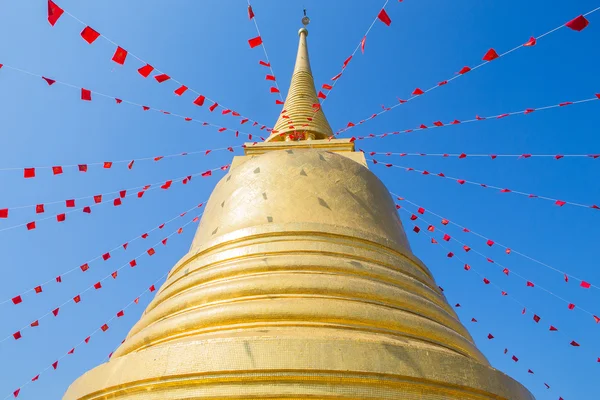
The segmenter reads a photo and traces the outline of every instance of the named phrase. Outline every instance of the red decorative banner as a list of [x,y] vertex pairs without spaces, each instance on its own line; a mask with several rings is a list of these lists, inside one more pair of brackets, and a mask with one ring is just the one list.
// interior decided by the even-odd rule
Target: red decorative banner
[[600,207],[596,205],[588,205],[542,196],[513,190],[496,186],[461,179],[448,176],[441,172],[436,174],[428,171],[386,163],[380,162],[375,159],[366,159],[378,165],[380,164],[388,168],[393,167],[402,169],[408,172],[417,172],[423,175],[435,176],[455,181],[462,186],[462,185],[467,184],[475,185],[484,188],[495,189],[502,193],[511,193],[523,196],[527,196],[529,198],[537,198],[553,202],[557,206],[561,207],[567,204],[569,205],[600,210]]
[[[161,189],[166,190],[170,188],[173,182],[180,182],[185,185],[194,177],[200,176],[203,177],[211,176],[213,171],[226,170],[230,167],[226,165],[220,167],[186,176],[162,182],[155,183],[147,185],[109,193],[107,195],[118,193],[118,197],[106,200],[102,194],[69,200],[65,202],[68,209],[71,201],[86,199],[93,199],[94,203],[84,207],[70,210],[58,215],[42,218],[29,222],[0,229],[1,232],[25,226],[29,230],[33,230],[37,228],[37,223],[43,221],[55,218],[58,222],[62,222],[66,219],[66,215],[74,212],[81,211],[88,214],[92,213],[92,207],[96,206],[100,204],[113,203],[114,207],[122,205],[122,199],[128,197],[135,196],[141,199],[147,191],[152,190]],[[63,202],[53,202],[41,204],[7,208],[4,214],[8,217],[8,210],[26,208],[35,208],[38,214],[45,211],[44,205],[54,204]]]
[[[443,240],[447,242],[454,241],[458,243],[465,253],[472,252],[485,259],[489,263],[498,266],[507,277],[511,276],[521,279],[527,286],[532,288],[536,287],[559,300],[563,302],[568,306],[574,304],[555,294],[551,291],[538,284],[503,265],[499,262],[490,258],[463,242],[457,239],[437,226],[414,214],[404,208],[400,207],[400,209],[411,215],[410,219],[413,221],[419,219],[428,225],[428,231],[432,232],[436,231],[443,235]],[[600,323],[600,317],[593,313],[581,307],[576,307],[581,311],[589,315],[590,319],[596,323]],[[419,207],[417,213],[422,215],[426,211],[423,207]],[[489,238],[486,243],[491,248],[495,243]],[[401,197],[397,197],[398,199],[402,199]],[[451,257],[449,252],[448,257]]]
[[[270,61],[264,42],[260,38],[260,42],[259,44],[262,48],[265,56],[266,62],[261,61],[259,65],[265,66],[270,69],[270,74],[266,74],[265,80],[273,82],[274,86],[270,88],[270,93],[275,93],[279,96],[279,101],[276,101],[276,104],[283,104],[283,99],[272,67]],[[250,0],[247,0],[248,6],[248,14],[249,20],[253,21],[259,39],[261,36],[256,17],[253,9],[251,5]],[[249,40],[251,48],[256,47],[252,45]]]
[[[558,104],[536,108],[530,108],[520,111],[505,113],[490,116],[480,117],[478,114],[475,118],[467,120],[461,120],[455,119],[451,122],[445,123],[439,120],[429,125],[422,124],[416,128],[402,130],[375,135],[371,134],[365,137],[358,136],[356,137],[352,137],[351,140],[359,140],[375,138],[383,138],[388,136],[422,131],[426,129],[432,129],[451,126],[462,125],[475,122],[503,119],[510,116],[519,115],[527,115],[537,111],[549,110],[564,107],[570,105],[576,105],[590,102],[600,100],[600,92],[594,96],[596,97],[570,102],[563,102]],[[348,123],[347,127],[353,127],[357,124],[363,124],[367,120],[363,120],[356,123],[350,122]],[[372,117],[376,117],[378,115],[374,113]],[[558,157],[559,155],[552,155]]]
[[[184,92],[188,91],[194,94],[195,99],[201,97],[207,100],[217,107],[222,109],[224,115],[230,113],[234,117],[239,118],[241,123],[249,122],[256,126],[261,124],[234,111],[228,107],[221,105],[216,101],[185,85],[181,82],[147,62],[140,57],[125,49],[120,46],[112,40],[94,29],[72,14],[63,10],[59,5],[52,1],[48,1],[48,20],[51,26],[54,26],[63,13],[85,27],[80,34],[85,41],[90,44],[94,43],[99,37],[116,47],[112,59],[115,63],[122,65],[126,62],[127,58],[133,58],[141,65],[138,71],[143,78],[147,78],[154,72],[154,79],[160,84],[167,81],[171,81],[178,87],[174,90],[175,95],[181,96]],[[194,104],[201,106],[202,105],[193,100]],[[214,111],[214,108],[209,111]]]
[[[480,273],[454,253],[447,248],[439,241],[426,232],[429,231],[422,229],[418,226],[413,224],[415,229],[412,230],[418,234],[422,232],[429,238],[431,244],[439,246],[447,252],[447,259],[454,259],[464,265],[464,271],[472,271],[480,277],[483,284],[493,286],[500,292],[501,296],[510,299],[516,303],[522,308],[521,315],[532,315],[532,318],[537,325],[543,319],[537,314],[532,311],[520,301],[513,296],[508,296],[508,293]],[[549,327],[548,331],[561,336],[565,338],[565,342],[569,342],[569,345],[573,347],[581,347],[580,343],[566,336],[563,332],[558,330],[552,323]],[[402,209],[400,205],[396,208]],[[516,362],[519,360],[512,359]]]
[[[577,31],[581,30],[587,26],[587,21],[584,17],[600,10],[600,6],[582,16],[578,17],[574,20],[562,25],[534,38],[532,37],[526,42],[500,54],[499,54],[492,48],[486,51],[482,58],[483,62],[473,67],[466,66],[461,69],[451,78],[442,81],[426,90],[417,87],[407,99],[402,99],[398,98],[398,103],[390,107],[383,107],[383,110],[364,119],[362,122],[368,121],[401,105],[413,100],[418,97],[430,92],[451,82],[472,71],[480,68],[499,58],[507,55],[521,48],[534,46],[538,40],[555,32],[564,27],[567,27]],[[350,123],[345,127],[337,131],[336,135],[343,133],[357,125]],[[340,74],[333,78],[337,79],[342,75]]]
[[[111,273],[101,279],[97,282],[80,291],[61,304],[36,319],[31,323],[16,331],[12,334],[0,340],[0,343],[10,339],[18,340],[21,339],[24,331],[40,326],[40,321],[51,315],[58,317],[64,307],[70,304],[79,304],[82,298],[82,295],[91,290],[100,290],[103,288],[102,283],[103,282],[117,279],[119,272],[128,267],[133,268],[138,265],[138,261],[141,257],[154,255],[157,249],[162,245],[166,245],[166,240],[164,244],[162,239],[153,245],[153,246],[139,254],[130,261],[124,264]],[[183,232],[183,228],[198,221],[199,216],[197,216],[164,238],[167,239],[175,235],[181,234]]]
[[[109,99],[117,104],[126,104],[130,106],[133,106],[143,111],[151,111],[181,119],[187,122],[194,122],[202,124],[202,126],[208,126],[216,128],[219,133],[226,131],[234,132],[237,138],[240,133],[247,136],[249,140],[252,140],[252,134],[247,133],[208,122],[181,115],[160,109],[119,98],[83,88],[79,89],[76,85],[48,78],[38,74],[4,64],[5,65],[0,64],[0,68],[9,69],[30,76],[36,76],[44,80],[50,86],[55,84],[59,84],[81,92],[81,99],[87,101],[93,102],[94,95]],[[264,125],[260,126],[260,130],[272,131]],[[223,110],[223,114],[231,113],[231,110]],[[248,122],[248,119],[243,119],[241,124]],[[253,123],[253,126],[257,126],[259,123]]]
[[[57,278],[49,279],[31,289],[25,290],[14,296],[1,302],[0,305],[12,303],[16,305],[22,303],[25,296],[33,292],[37,295],[43,293],[44,288],[51,283],[61,283],[64,277],[74,272],[78,271],[85,272],[91,268],[92,264],[100,260],[106,261],[116,252],[121,250],[125,251],[134,242],[141,239],[147,239],[152,232],[163,229],[167,225],[178,219],[183,217],[188,213],[203,206],[203,203],[200,204],[189,209],[145,232],[129,240],[118,246],[113,248],[108,251],[89,260],[78,266],[59,274]],[[77,296],[76,303],[80,300],[79,296]]]

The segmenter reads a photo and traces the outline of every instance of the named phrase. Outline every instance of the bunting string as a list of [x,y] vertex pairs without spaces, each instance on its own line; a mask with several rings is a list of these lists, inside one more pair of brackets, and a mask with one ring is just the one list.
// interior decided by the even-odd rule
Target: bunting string
[[400,201],[408,203],[422,211],[430,214],[440,219],[441,223],[444,225],[452,224],[464,232],[469,233],[485,241],[489,247],[498,246],[503,249],[507,255],[515,254],[540,265],[550,270],[562,275],[564,281],[568,284],[570,280],[578,281],[580,287],[584,289],[593,288],[600,291],[600,286],[599,286],[565,271],[559,269],[516,250],[492,239],[471,229],[461,225],[450,219],[445,218],[438,214],[405,198],[392,193]]
[[232,146],[172,154],[149,157],[135,158],[122,160],[72,164],[58,164],[51,166],[19,167],[8,167],[0,168],[0,171],[22,171],[24,178],[32,178],[36,177],[39,170],[49,170],[52,176],[62,175],[67,170],[72,169],[82,173],[87,173],[90,167],[97,167],[101,170],[105,170],[112,169],[118,165],[122,164],[126,164],[128,170],[132,170],[136,163],[148,161],[158,162],[165,159],[197,155],[202,155],[207,156],[214,152],[225,151],[234,152],[236,149],[248,147],[245,145]]
[[[237,138],[240,133],[248,137],[249,140],[252,140],[252,134],[238,131],[238,130],[221,126],[210,122],[202,121],[197,119],[174,113],[150,106],[141,104],[128,100],[116,97],[81,87],[65,82],[49,78],[23,69],[4,64],[0,64],[0,69],[7,69],[31,76],[43,79],[49,86],[57,84],[74,89],[81,93],[81,100],[91,102],[94,96],[98,96],[110,99],[116,103],[114,104],[125,104],[136,107],[143,111],[151,111],[181,119],[187,122],[194,122],[199,123],[203,126],[208,126],[216,128],[219,133],[226,131],[234,132]],[[264,125],[261,130],[267,129]]]
[[[435,176],[456,181],[459,185],[469,184],[478,186],[484,188],[496,189],[501,193],[511,193],[532,198],[538,198],[543,200],[552,201],[556,206],[563,207],[564,205],[568,205],[599,210],[600,208],[596,204],[588,205],[544,196],[540,196],[533,194],[500,187],[467,180],[448,176],[441,172],[437,174],[424,170],[401,166],[389,163],[381,163],[383,166],[390,168],[390,167],[399,168],[409,172],[417,172],[423,175]],[[374,164],[381,164],[376,159],[366,159]]]
[[[397,103],[390,107],[383,107],[383,110],[378,112],[363,120],[365,122],[373,119],[380,115],[392,110],[440,87],[444,86],[468,73],[480,68],[495,60],[514,52],[519,49],[527,47],[532,47],[536,45],[537,41],[565,27],[567,27],[574,31],[580,32],[588,26],[589,22],[586,17],[600,10],[600,6],[567,22],[543,34],[536,37],[531,37],[528,41],[500,54],[498,54],[494,48],[490,48],[485,54],[481,63],[473,67],[465,66],[452,77],[446,80],[442,81],[426,90],[423,90],[418,87],[413,91],[410,97],[405,100],[399,98]],[[357,125],[351,122],[346,127],[338,130],[335,135],[342,134]]]
[[[443,235],[443,240],[447,242],[452,240],[459,244],[466,253],[473,252],[490,263],[498,266],[507,277],[514,276],[524,281],[527,287],[537,288],[543,291],[565,303],[570,309],[573,303],[556,294],[548,289],[519,274],[508,268],[499,262],[488,257],[474,248],[450,235],[438,226],[433,224],[402,207],[401,210],[411,215],[410,218],[412,221],[419,219],[429,226],[427,230],[431,232],[436,231]],[[589,311],[581,307],[575,307],[579,310],[587,314],[594,319],[595,323],[600,323],[600,317]],[[423,208],[419,208],[417,212],[419,214],[424,214],[425,210]],[[448,253],[448,257],[453,257],[455,253]],[[398,195],[397,198],[401,198]],[[490,244],[488,241],[488,247]]]
[[[548,110],[586,103],[600,100],[600,93],[596,93],[594,97],[582,100],[562,102],[558,104],[536,108],[528,108],[524,110],[513,112],[503,113],[495,115],[480,117],[478,114],[474,119],[464,120],[453,119],[453,121],[446,123],[438,120],[429,125],[422,124],[416,128],[384,133],[376,135],[372,134],[365,137],[359,136],[350,138],[353,140],[360,140],[376,138],[383,138],[388,136],[422,131],[426,129],[432,129],[465,124],[488,120],[497,120],[516,115],[527,115],[537,111],[541,111]],[[355,126],[351,121],[348,126]],[[365,122],[364,120],[357,123],[361,124]]]
[[273,82],[274,86],[270,88],[270,93],[277,94],[279,98],[279,102],[276,102],[276,104],[283,104],[283,98],[274,72],[263,40],[260,31],[254,11],[250,2],[250,0],[247,0],[248,8],[248,15],[250,20],[254,22],[254,25],[257,32],[257,38],[251,39],[249,42],[251,48],[253,44],[252,40],[255,40],[255,42],[260,42],[260,45],[262,48],[265,56],[266,62],[260,62],[260,65],[269,68],[270,74],[266,74],[265,80]]
[[402,157],[409,156],[417,156],[422,157],[426,156],[431,157],[457,158],[462,159],[476,157],[485,157],[493,160],[497,158],[515,158],[519,159],[538,158],[552,158],[558,160],[565,158],[585,158],[596,159],[600,158],[600,153],[592,154],[534,154],[530,153],[516,154],[490,154],[444,153],[405,153],[383,152],[367,152],[361,149],[358,150],[364,153],[367,153],[371,156],[378,155],[393,156],[398,156]]
[[366,44],[366,40],[368,35],[378,20],[379,20],[389,27],[391,25],[391,21],[385,9],[390,0],[386,0],[380,10],[378,14],[372,22],[367,30],[349,57],[343,62],[342,67],[338,74],[334,76],[331,80],[332,81],[331,85],[325,83],[322,87],[322,89],[328,91],[324,95],[321,91],[318,97],[322,99],[321,104],[322,106],[323,104],[345,71],[345,70],[359,49],[361,49],[362,53],[364,54]]
[[[9,399],[11,396],[17,398],[24,387],[39,380],[40,376],[49,371],[57,369],[60,361],[61,361],[66,357],[75,353],[75,350],[85,344],[89,343],[92,337],[101,332],[105,332],[109,329],[109,325],[116,319],[119,319],[125,316],[125,311],[132,306],[139,304],[140,299],[147,294],[152,293],[156,291],[156,286],[168,276],[169,272],[167,272],[151,284],[148,288],[143,291],[133,300],[114,314],[102,325],[89,334],[88,336],[61,356],[54,362],[38,373],[31,379],[25,382],[11,394],[7,395],[4,400]],[[183,227],[197,221],[201,217],[202,213],[200,213],[192,220],[186,223]],[[109,356],[109,359],[112,355],[112,352]],[[121,344],[125,342],[124,339]]]
[[[66,215],[75,212],[81,211],[90,215],[92,207],[102,204],[112,203],[116,207],[122,205],[122,199],[133,196],[141,199],[147,191],[159,189],[167,190],[171,187],[173,183],[178,183],[187,184],[192,178],[197,176],[206,177],[212,176],[213,172],[220,170],[226,171],[230,165],[224,165],[224,166],[178,178],[131,189],[126,189],[119,192],[112,192],[120,195],[112,200],[106,200],[103,195],[88,196],[81,198],[68,200],[65,202],[68,208],[72,203],[74,208],[76,206],[71,201],[83,199],[94,199],[94,203],[87,206],[66,211],[63,213],[34,220],[30,222],[7,227],[0,229],[1,232],[10,230],[25,226],[29,230],[33,230],[37,228],[37,223],[45,220],[54,219],[59,223],[66,221]],[[18,207],[19,208],[30,208],[35,207],[37,212],[44,210],[44,204],[54,204],[63,202],[52,202],[42,204]],[[8,211],[5,211],[4,215],[8,216]],[[136,193],[137,189],[142,189]],[[38,206],[42,206],[40,209]]]
[[197,208],[201,208],[204,203],[199,204],[183,212],[178,214],[174,217],[149,230],[147,230],[122,244],[111,249],[85,262],[79,266],[70,269],[57,275],[57,277],[49,279],[33,288],[22,291],[16,295],[3,301],[0,301],[0,306],[10,303],[17,305],[23,303],[26,295],[33,292],[37,294],[43,293],[43,289],[49,284],[53,282],[58,283],[62,283],[64,278],[74,272],[77,271],[85,272],[91,268],[92,268],[93,264],[101,259],[105,261],[109,260],[115,252],[122,250],[126,251],[129,245],[141,239],[147,239],[154,231],[161,230],[174,221],[184,217],[188,213]]
[[[418,234],[422,231],[430,240],[431,244],[438,246],[448,253],[447,258],[450,259],[454,259],[464,265],[464,271],[472,271],[480,277],[482,282],[486,285],[492,286],[500,292],[502,296],[510,299],[521,307],[522,307],[521,315],[531,315],[535,323],[538,324],[542,319],[539,314],[537,314],[529,308],[522,302],[513,296],[508,296],[507,292],[493,282],[488,279],[463,260],[449,249],[435,239],[432,235],[428,234],[426,230],[421,229],[417,224],[412,223],[414,232]],[[573,340],[565,334],[554,325],[551,324],[548,331],[555,333],[571,342],[568,344],[573,347],[581,347],[581,344],[577,341]]]
[[179,87],[174,92],[175,95],[180,96],[189,91],[195,95],[195,99],[192,104],[202,107],[207,99],[212,104],[209,108],[209,112],[214,112],[217,108],[221,110],[223,114],[228,114],[239,119],[242,124],[249,122],[254,126],[260,125],[265,126],[250,118],[244,116],[230,108],[223,105],[186,85],[145,61],[142,58],[118,45],[118,44],[103,34],[95,30],[68,11],[63,9],[54,2],[50,0],[48,0],[48,21],[53,27],[63,14],[70,17],[84,27],[81,36],[87,43],[91,44],[99,38],[103,39],[116,47],[112,60],[116,63],[120,65],[124,64],[128,56],[135,58],[142,66],[137,70],[143,78],[147,78],[150,74],[154,73],[154,79],[160,84],[167,81],[171,81]]
[[[169,240],[172,236],[181,234],[184,230],[183,228],[190,224],[198,221],[198,217],[196,217],[168,235],[164,238],[153,245],[146,250],[136,256],[130,261],[120,266],[116,270],[102,278],[97,282],[89,286],[64,302],[36,319],[31,323],[23,327],[12,334],[0,339],[0,344],[10,339],[18,340],[23,337],[23,332],[25,331],[39,326],[41,320],[52,315],[56,318],[61,310],[67,305],[72,303],[77,304],[81,301],[82,295],[91,290],[99,290],[103,287],[102,283],[111,279],[116,280],[120,271],[127,267],[133,268],[136,267],[139,259],[145,256],[149,257],[153,256],[160,247],[160,245],[166,246]],[[151,287],[153,292],[156,288]]]

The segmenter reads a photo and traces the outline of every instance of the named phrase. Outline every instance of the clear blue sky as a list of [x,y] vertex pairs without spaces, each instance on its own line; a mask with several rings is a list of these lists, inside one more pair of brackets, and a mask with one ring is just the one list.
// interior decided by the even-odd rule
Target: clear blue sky
[[[334,131],[410,95],[416,86],[424,88],[451,77],[464,65],[476,65],[490,46],[502,52],[598,6],[598,1],[510,0],[500,2],[391,0],[387,8],[393,22],[389,28],[378,22],[368,37],[365,56],[358,54],[324,106]],[[472,253],[465,256],[455,242],[447,246],[544,318],[539,325],[520,315],[520,307],[500,295],[428,243],[425,236],[408,232],[413,251],[430,267],[451,303],[461,302],[459,314],[492,364],[525,384],[540,399],[595,399],[600,353],[598,326],[586,314],[568,310],[564,303],[501,272]],[[59,4],[107,36],[184,83],[252,118],[272,125],[280,111],[259,66],[261,50],[248,48],[247,40],[256,34],[247,18],[245,1],[209,2],[88,2],[61,0]],[[137,158],[242,144],[241,138],[163,115],[140,110],[97,97],[90,103],[80,101],[78,91],[56,85],[49,88],[42,80],[2,68],[0,72],[0,167],[55,165]],[[539,41],[536,47],[518,51],[352,131],[355,136],[404,129],[439,120],[466,119],[587,98],[600,91],[597,44],[600,37],[600,15],[592,14],[590,27],[578,34],[565,28]],[[372,167],[390,190],[474,230],[575,275],[600,283],[597,265],[600,211],[567,206],[560,208],[546,202],[392,169]],[[1,302],[109,250],[207,199],[220,173],[212,178],[149,193],[142,200],[125,199],[123,207],[100,206],[90,215],[72,213],[62,225],[48,220],[31,233],[22,228],[0,232]],[[90,46],[79,37],[80,25],[65,15],[52,29],[47,22],[45,1],[3,2],[0,18],[0,62],[97,91],[228,126],[238,126],[234,120],[191,105],[192,95],[176,98],[171,81],[159,85],[136,74],[139,63],[130,58],[123,68],[110,61],[115,47],[101,40]],[[600,153],[597,121],[600,103],[593,103],[503,119],[356,143],[367,151],[470,153]],[[22,340],[0,342],[0,399],[56,360],[166,272],[187,251],[193,232],[189,229],[135,269],[124,269],[116,281],[107,282],[100,291],[87,292],[81,304],[64,306],[58,317],[45,318],[37,329],[24,331]],[[307,6],[311,19],[309,45],[315,81],[320,85],[336,74],[379,10],[383,1],[254,1],[255,12],[280,85],[285,94],[293,67],[302,8]],[[600,203],[598,159],[497,159],[396,158],[394,163],[585,204]],[[53,178],[46,170],[33,180],[23,180],[21,172],[0,172],[0,208],[55,201],[113,191],[203,171],[231,162],[230,152],[217,152],[203,156],[140,163],[130,172],[123,166],[81,174],[71,170]],[[62,285],[49,284],[39,296],[29,294],[19,306],[0,305],[0,340],[86,288],[162,238],[156,234],[103,262],[93,264],[90,272],[71,274]],[[20,399],[59,399],[73,379],[100,363],[121,342],[148,302],[149,295],[101,334],[23,391]],[[488,249],[481,240],[448,227],[449,233],[578,305],[600,314],[596,292],[565,284],[559,275],[498,248]],[[0,221],[0,229],[32,220],[33,209],[12,211],[9,219]],[[64,210],[64,206],[47,206],[47,216]],[[548,332],[548,323],[558,326],[560,333]],[[568,345],[573,339],[583,344],[579,349]],[[166,226],[163,236],[179,226]],[[518,364],[510,360],[512,353],[520,357]],[[490,331],[497,339],[484,339]],[[468,323],[473,316],[481,323]]]

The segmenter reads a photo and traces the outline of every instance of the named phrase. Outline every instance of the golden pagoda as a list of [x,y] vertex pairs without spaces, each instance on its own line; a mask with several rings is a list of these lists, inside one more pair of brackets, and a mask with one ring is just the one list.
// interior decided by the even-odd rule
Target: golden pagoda
[[166,282],[110,361],[84,374],[70,386],[63,400],[117,399],[121,400],[262,399],[407,399],[411,400],[486,399],[532,400],[533,396],[518,382],[492,368],[443,296],[427,267],[412,253],[392,198],[383,183],[367,168],[364,157],[349,139],[335,139],[318,101],[308,58],[306,29],[302,27],[295,69],[284,108],[270,137],[265,142],[245,147],[245,156],[235,157],[229,172],[214,188],[189,252],[173,267]]

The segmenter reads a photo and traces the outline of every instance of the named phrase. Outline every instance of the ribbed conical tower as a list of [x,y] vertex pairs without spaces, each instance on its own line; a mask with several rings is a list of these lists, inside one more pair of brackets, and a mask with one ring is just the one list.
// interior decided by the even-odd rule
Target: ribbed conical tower
[[[383,183],[367,167],[363,156],[348,139],[328,139],[332,132],[322,112],[307,131],[315,140],[305,140],[280,117],[275,133],[268,142],[246,146],[246,156],[235,157],[229,172],[215,187],[189,252],[172,269],[167,280],[111,360],[81,376],[67,391],[64,400],[182,400],[311,399],[348,400],[369,399],[404,400],[489,399],[532,400],[532,395],[517,382],[490,366],[436,285],[428,268],[412,254],[392,199]],[[286,105],[286,114],[297,120],[310,117],[316,97],[306,49],[306,29],[301,30],[299,54]]]
[[302,27],[299,31],[299,43],[296,61],[288,95],[280,115],[270,136],[266,141],[281,141],[300,140],[327,139],[334,135],[322,109],[320,108],[309,59],[307,43],[308,30]]

